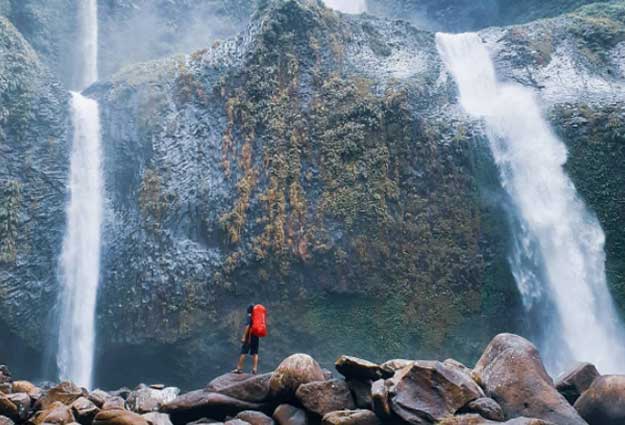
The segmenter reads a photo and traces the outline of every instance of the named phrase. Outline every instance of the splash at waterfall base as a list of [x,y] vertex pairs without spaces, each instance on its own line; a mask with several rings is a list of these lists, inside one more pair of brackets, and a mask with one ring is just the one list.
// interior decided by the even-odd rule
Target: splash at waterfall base
[[29,423],[67,425],[78,422],[82,425],[176,425],[197,424],[262,425],[303,425],[319,423],[326,425],[491,425],[504,423],[511,425],[615,425],[625,422],[625,376],[601,376],[591,364],[582,364],[563,376],[555,385],[546,372],[537,349],[528,341],[513,334],[500,334],[491,341],[473,369],[450,358],[442,362],[395,359],[379,364],[342,354],[334,363],[339,375],[324,369],[308,354],[293,354],[282,361],[274,371],[260,375],[227,374],[214,379],[203,389],[181,394],[179,389],[158,384],[114,391],[95,390],[90,392],[69,382],[41,389],[26,381],[13,380],[7,366],[0,367],[0,421],[6,425]]

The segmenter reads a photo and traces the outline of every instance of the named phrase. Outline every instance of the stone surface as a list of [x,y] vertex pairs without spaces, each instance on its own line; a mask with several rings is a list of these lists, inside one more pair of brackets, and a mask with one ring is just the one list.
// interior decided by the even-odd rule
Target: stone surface
[[365,381],[357,379],[352,379],[347,381],[347,383],[351,392],[356,406],[360,409],[371,409],[372,403],[371,393],[371,389],[372,381]]
[[574,404],[581,394],[588,389],[596,378],[600,376],[600,375],[595,366],[589,363],[580,363],[568,372],[559,377],[556,383],[556,389],[568,400],[570,404]]
[[397,371],[404,368],[404,367],[412,365],[415,361],[414,360],[398,359],[392,359],[394,360],[389,360],[385,362],[380,365],[381,369],[386,373],[391,376]]
[[398,371],[390,381],[389,393],[392,411],[404,421],[414,425],[426,424],[433,421],[439,421],[445,418],[453,416],[457,411],[471,401],[483,397],[483,393],[479,386],[464,374],[445,366],[439,362],[419,362]]
[[108,398],[107,398],[102,405],[101,409],[104,410],[110,410],[125,409],[126,407],[126,402],[122,397],[116,396],[112,396]]
[[282,404],[277,407],[273,413],[273,418],[278,425],[308,425],[308,418],[305,411],[301,409],[291,405],[287,404]]
[[110,410],[102,410],[94,417],[93,425],[149,425],[147,420],[142,416],[128,410],[116,409],[112,409]]
[[54,401],[48,405],[45,409],[38,412],[31,421],[32,421],[34,425],[48,424],[63,425],[67,425],[76,421],[75,420],[71,408],[60,401]]
[[266,407],[261,404],[248,402],[240,400],[218,393],[214,393],[203,390],[199,390],[180,395],[172,401],[162,406],[161,411],[169,414],[174,425],[182,425],[195,420],[203,418],[210,418],[222,420],[229,416],[231,417],[243,411],[250,410],[265,411]]
[[7,395],[7,398],[13,402],[17,408],[18,412],[18,418],[21,420],[25,420],[28,416],[30,412],[31,406],[31,398],[29,394],[25,393],[14,392],[11,394]]
[[8,417],[15,420],[19,417],[18,407],[5,395],[0,393],[0,415]]
[[79,398],[86,394],[81,388],[70,382],[63,382],[47,390],[44,395],[38,400],[37,405],[39,409],[46,409],[53,403],[60,402],[66,405],[69,405]]
[[88,398],[91,401],[98,407],[102,407],[106,401],[112,397],[109,393],[100,389],[96,389],[96,390],[90,392]]
[[236,418],[246,422],[252,425],[275,425],[274,420],[270,417],[261,412],[253,411],[244,411],[237,414]]
[[597,377],[592,384],[577,400],[575,404],[575,408],[586,422],[591,425],[620,425],[625,423],[625,376],[615,375]]
[[324,381],[325,377],[318,363],[310,356],[306,354],[295,354],[288,357],[279,364],[270,379],[270,387],[272,394],[279,398],[288,399],[294,396],[300,385],[318,381]]
[[392,384],[390,380],[385,380],[381,379],[372,383],[371,389],[372,403],[372,408],[378,417],[383,418],[390,418],[392,414],[390,399],[388,388]]
[[531,417],[553,422],[557,424],[562,423],[569,425],[585,425],[583,420],[561,394],[558,393],[544,367],[537,349],[528,341],[522,337],[510,334],[502,334],[495,337],[486,349],[473,371],[475,378],[483,387],[487,395],[497,401],[502,408],[507,419],[519,416]]
[[208,388],[215,388],[215,391],[228,396],[238,399],[251,402],[263,402],[271,399],[270,381],[273,374],[269,373],[256,376],[252,376],[248,375],[245,380],[239,380],[232,382],[227,385],[223,381],[218,387],[213,384],[209,384]]
[[306,410],[322,417],[327,414],[334,411],[355,409],[355,403],[348,384],[343,379],[335,379],[327,381],[313,382],[300,385],[296,392],[296,399],[303,405]]
[[171,387],[160,389],[155,389],[144,386],[141,387],[133,391],[128,395],[127,402],[129,409],[141,414],[159,410],[162,405],[174,400],[179,395],[180,391],[178,388]]
[[22,380],[12,382],[13,388],[13,392],[22,393],[26,393],[32,396],[37,394],[41,392],[41,389],[36,386],[31,382]]
[[322,422],[323,425],[380,425],[381,423],[380,419],[370,410],[360,409],[362,410],[346,410],[330,412],[323,417]]
[[1,415],[0,416],[0,425],[13,425],[15,424],[13,420],[5,416]]
[[374,380],[391,377],[391,375],[383,370],[380,366],[372,362],[354,357],[342,355],[336,360],[335,365],[337,371],[347,378]]
[[148,422],[149,425],[173,425],[168,414],[166,414],[155,412],[150,412],[142,415],[144,419]]
[[483,417],[487,419],[500,422],[505,420],[505,416],[503,411],[500,405],[494,400],[490,398],[483,397],[476,400],[471,401],[464,407],[459,412],[466,413],[471,413],[478,414]]
[[96,405],[94,402],[85,397],[80,397],[74,401],[71,405],[71,407],[75,420],[82,425],[90,425],[100,409]]

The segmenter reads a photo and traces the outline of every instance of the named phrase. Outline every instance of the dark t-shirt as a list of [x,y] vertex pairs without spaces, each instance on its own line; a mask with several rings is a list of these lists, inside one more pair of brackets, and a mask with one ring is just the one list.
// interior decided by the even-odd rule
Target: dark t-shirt
[[251,329],[252,323],[252,314],[250,313],[247,314],[246,325],[249,326]]

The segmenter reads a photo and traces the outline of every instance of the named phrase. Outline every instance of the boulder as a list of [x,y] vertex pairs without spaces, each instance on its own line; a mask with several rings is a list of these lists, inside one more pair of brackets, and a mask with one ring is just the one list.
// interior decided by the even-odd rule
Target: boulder
[[468,376],[472,376],[472,370],[468,367],[462,363],[453,359],[448,359],[443,362],[445,366],[450,368],[455,369],[459,372],[466,374]]
[[0,394],[0,415],[8,417],[13,420],[19,419],[19,412],[17,406],[9,399],[7,395],[3,394]]
[[10,382],[6,382],[4,383],[0,383],[0,393],[5,394],[11,394],[13,391],[13,384]]
[[100,409],[91,401],[85,397],[80,397],[71,404],[72,412],[77,422],[83,425],[90,425]]
[[0,383],[6,383],[11,382],[13,381],[11,373],[6,365],[0,365]]
[[556,388],[567,400],[570,404],[574,404],[581,394],[588,389],[596,378],[601,376],[595,366],[589,363],[579,363],[571,370],[560,377],[556,384]]
[[518,417],[527,417],[541,419],[558,424],[577,425],[585,425],[583,420],[560,393],[556,390],[551,379],[545,370],[538,351],[533,344],[520,336],[509,334],[500,334],[493,339],[486,349],[473,371],[473,375],[477,381],[481,383],[487,395],[497,401],[502,408],[507,419]]
[[110,392],[111,396],[115,396],[123,398],[125,401],[133,390],[128,389],[130,388],[124,387],[120,388],[120,389],[113,391]]
[[415,360],[397,359],[386,361],[386,362],[380,365],[381,369],[389,376],[393,376],[395,372],[413,364]]
[[66,425],[75,422],[75,420],[71,408],[60,401],[56,401],[48,405],[46,409],[39,411],[31,421],[35,425],[47,424]]
[[112,397],[110,394],[100,389],[96,389],[89,394],[88,399],[94,403],[97,407],[102,408],[105,402]]
[[372,411],[364,409],[359,410],[346,410],[331,412],[325,415],[322,420],[322,425],[379,425],[381,424],[380,420]]
[[42,410],[46,409],[55,402],[60,402],[66,405],[69,405],[82,396],[89,396],[81,388],[70,382],[65,381],[51,388],[38,400],[36,408]]
[[621,425],[625,423],[625,376],[619,375],[610,375],[597,377],[592,384],[578,399],[575,404],[575,408],[579,413],[583,419],[591,425]]
[[356,407],[360,409],[371,409],[372,404],[371,391],[371,381],[365,381],[358,379],[352,379],[347,381],[347,383],[352,394]]
[[477,414],[464,414],[445,419],[437,424],[440,425],[556,425],[552,423],[542,420],[523,417],[519,417],[505,422],[501,422],[489,420]]
[[262,411],[266,410],[266,406],[258,403],[253,403],[237,399],[218,393],[209,392],[205,390],[197,390],[179,396],[171,402],[165,404],[161,407],[161,411],[165,413],[169,413],[172,421],[176,425],[182,425],[195,420],[203,418],[212,418],[222,420],[229,416],[232,417],[241,412],[247,410],[253,410]]
[[7,395],[7,398],[13,402],[17,408],[18,412],[18,417],[20,420],[24,420],[28,418],[30,412],[31,406],[31,397],[26,393],[14,393]]
[[270,387],[272,395],[277,398],[284,399],[291,399],[300,385],[312,382],[320,381],[324,381],[325,377],[318,363],[311,357],[305,354],[294,354],[282,361],[276,369],[270,379]]
[[303,410],[288,404],[280,404],[275,410],[273,414],[273,418],[278,425],[308,425],[308,418],[305,411]]
[[496,401],[490,398],[485,397],[475,400],[471,401],[464,407],[460,411],[460,413],[465,413],[472,414],[470,413],[478,414],[483,417],[495,421],[500,421],[500,422],[505,420],[505,416],[501,407]]
[[307,383],[299,386],[296,392],[296,398],[308,412],[322,416],[334,411],[355,409],[355,404],[351,392],[347,383],[343,380],[338,379],[334,379],[329,381],[323,381]]
[[142,414],[143,418],[147,421],[149,425],[173,425],[168,414],[161,413],[155,412],[148,412],[150,413]]
[[219,425],[224,423],[222,422],[217,420],[206,418],[200,418],[200,419],[188,423],[187,425],[207,425],[212,424]]
[[250,424],[240,419],[235,419],[237,418],[229,420],[225,422],[224,421],[224,425],[250,425]]
[[[271,399],[270,382],[272,376],[272,373],[260,375],[256,376],[252,375],[243,380],[234,381],[230,386],[219,385],[219,388],[216,392],[244,401],[255,402],[264,402]],[[208,388],[212,387],[210,383]]]
[[110,410],[102,410],[94,417],[93,425],[149,425],[147,420],[142,416],[128,410],[116,409],[112,409]]
[[109,398],[102,404],[101,410],[122,410],[126,409],[126,401],[121,397],[117,396],[113,396]]
[[393,376],[382,369],[379,365],[366,360],[361,359],[354,357],[342,355],[336,360],[335,365],[337,371],[347,378],[370,380],[376,380]]
[[415,362],[414,364],[398,371],[391,380],[389,391],[392,411],[404,421],[416,425],[439,421],[447,417],[451,417],[460,409],[472,401],[485,396],[477,384],[463,373],[445,366],[440,362]]
[[273,419],[261,412],[253,411],[244,411],[237,414],[236,419],[239,419],[248,423],[251,425],[276,425]]
[[0,425],[15,425],[14,421],[9,418],[5,416],[0,415]]
[[42,390],[30,382],[23,380],[19,381],[15,381],[12,383],[13,387],[13,392],[20,393],[26,393],[31,396],[40,393]]
[[206,391],[213,392],[219,392],[223,389],[229,387],[233,385],[247,380],[254,377],[256,375],[241,373],[227,373],[216,378],[209,382],[205,389]]
[[162,405],[174,400],[179,395],[180,391],[178,388],[172,387],[165,388],[160,390],[149,387],[143,385],[134,391],[130,393],[127,399],[127,404],[129,409],[141,414],[159,410]]
[[371,389],[372,405],[373,410],[377,416],[384,419],[392,417],[392,412],[388,390],[388,386],[392,383],[388,380],[381,379],[372,383]]

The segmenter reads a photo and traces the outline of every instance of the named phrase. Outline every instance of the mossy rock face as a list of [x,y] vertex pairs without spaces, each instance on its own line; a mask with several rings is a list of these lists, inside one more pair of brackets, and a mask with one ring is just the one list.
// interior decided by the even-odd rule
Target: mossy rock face
[[[505,219],[495,199],[501,192],[488,150],[471,127],[444,109],[454,88],[439,78],[442,68],[431,34],[368,17],[346,17],[312,3],[291,0],[266,3],[244,35],[188,57],[144,64],[90,90],[101,101],[108,191],[113,209],[105,234],[104,274],[99,307],[99,347],[102,385],[112,386],[134,377],[137,362],[142,362],[140,379],[165,379],[192,386],[231,366],[246,304],[259,301],[269,307],[270,337],[262,343],[263,363],[268,368],[293,351],[310,352],[328,366],[341,351],[381,361],[386,358],[454,355],[471,362],[494,333],[506,329],[520,330],[511,313],[519,310],[518,296],[505,262]],[[152,357],[142,348],[171,350],[166,360]]]
[[58,254],[61,248],[65,217],[66,183],[69,153],[68,95],[39,60],[35,52],[7,19],[0,17],[0,130],[0,323],[3,345],[6,349],[6,362],[11,362],[15,370],[33,377],[41,372],[32,364],[41,365],[41,356],[45,349],[44,345],[49,331],[49,314],[56,299],[56,273]]

